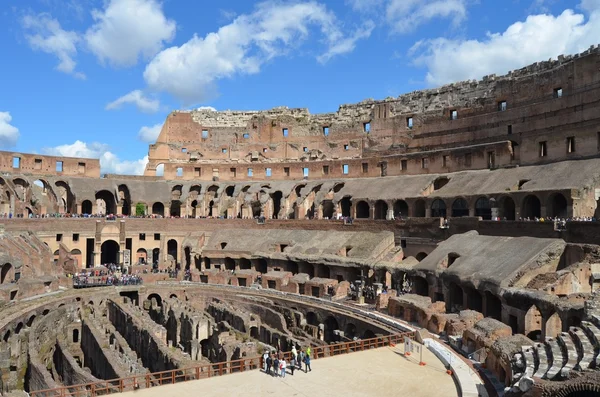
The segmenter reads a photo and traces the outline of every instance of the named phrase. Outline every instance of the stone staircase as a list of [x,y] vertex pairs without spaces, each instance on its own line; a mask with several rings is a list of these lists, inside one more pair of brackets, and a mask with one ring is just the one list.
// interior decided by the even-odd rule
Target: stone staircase
[[547,337],[544,343],[538,343],[533,346],[523,346],[520,353],[515,354],[513,358],[513,384],[518,384],[521,379],[526,378],[559,379],[566,378],[571,371],[580,371],[590,368],[600,368],[600,316],[592,316],[590,321],[582,321],[580,327],[570,327],[568,332],[563,332],[556,338]]

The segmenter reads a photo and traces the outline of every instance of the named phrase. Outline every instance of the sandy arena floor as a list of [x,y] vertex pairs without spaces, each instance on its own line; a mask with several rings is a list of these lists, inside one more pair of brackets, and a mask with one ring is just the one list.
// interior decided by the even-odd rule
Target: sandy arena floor
[[122,397],[163,397],[193,395],[200,395],[204,397],[241,396],[262,396],[275,395],[284,396],[337,397],[366,396],[370,395],[379,397],[404,395],[412,397],[439,396],[450,397],[459,395],[451,376],[447,375],[442,364],[432,353],[425,349],[423,355],[426,366],[418,366],[418,357],[405,358],[402,354],[403,345],[393,348],[387,347],[321,359],[311,360],[312,372],[306,373],[296,371],[294,376],[287,374],[285,378],[271,377],[260,371],[251,371],[207,379],[186,382],[130,392],[123,393]]

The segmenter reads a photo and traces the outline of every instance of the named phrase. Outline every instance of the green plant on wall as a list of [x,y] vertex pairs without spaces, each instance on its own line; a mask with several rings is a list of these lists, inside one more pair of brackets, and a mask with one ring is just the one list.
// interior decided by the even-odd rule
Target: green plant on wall
[[136,216],[141,216],[145,215],[145,204],[141,203],[137,203],[135,208]]

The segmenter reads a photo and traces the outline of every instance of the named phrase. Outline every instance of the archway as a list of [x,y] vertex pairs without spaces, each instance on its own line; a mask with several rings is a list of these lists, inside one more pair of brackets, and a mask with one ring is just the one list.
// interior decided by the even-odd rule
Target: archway
[[351,197],[345,197],[340,201],[340,205],[342,212],[342,216],[345,217],[350,217],[351,201]]
[[160,248],[154,248],[152,251],[152,260],[153,264],[154,264],[159,262],[160,254]]
[[306,323],[310,325],[317,326],[319,325],[319,320],[317,315],[313,312],[308,312],[306,315]]
[[136,253],[137,263],[146,264],[147,260],[147,253],[146,249],[142,248],[139,248]]
[[540,310],[534,305],[532,305],[525,315],[524,322],[524,334],[529,338],[534,341],[540,340],[541,336],[542,326],[542,316]]
[[454,312],[462,310],[464,305],[463,300],[463,291],[461,287],[454,283],[449,284],[449,302],[450,312]]
[[262,211],[262,207],[260,201],[253,201],[251,204],[253,218],[256,218],[260,216]]
[[124,184],[118,185],[119,202],[122,208],[121,210],[121,214],[127,216],[129,216],[131,211],[131,202],[130,193],[128,187]]
[[160,202],[155,202],[152,206],[152,213],[153,215],[164,216],[164,204]]
[[192,218],[196,218],[197,216],[197,208],[198,202],[197,200],[193,200],[190,205],[191,207],[191,216]]
[[[57,202],[59,205],[59,213],[62,206],[65,212],[73,212],[77,209],[74,208],[74,197],[70,187],[66,182],[62,181],[58,181],[54,184],[57,188],[56,190]],[[91,214],[91,208],[90,211]]]
[[172,239],[169,239],[167,243],[167,254],[172,257],[175,261],[176,263],[178,260],[178,244],[176,240]]
[[481,294],[475,288],[466,287],[465,290],[467,297],[467,309],[476,311],[482,313],[483,311],[483,302]]
[[415,276],[413,279],[413,292],[418,295],[423,296],[429,296],[429,286],[427,280],[423,277]]
[[273,219],[277,219],[281,210],[281,202],[283,195],[281,191],[276,191],[275,193],[271,194],[271,196],[273,203],[273,208],[272,217]]
[[425,201],[420,199],[415,202],[413,216],[416,217],[425,217],[426,215],[426,205]]
[[84,214],[92,214],[93,206],[91,201],[89,200],[84,200],[81,205],[81,213]]
[[452,217],[462,217],[467,216],[469,215],[469,211],[468,204],[466,200],[462,198],[458,198],[453,202],[452,207]]
[[114,194],[106,190],[101,190],[95,194],[95,197],[99,214],[116,214],[116,205],[115,198]]
[[491,220],[491,213],[492,215],[490,200],[486,197],[481,197],[476,200],[475,205],[475,215],[476,217],[480,217],[485,220]]
[[5,263],[2,267],[0,271],[0,284],[10,283],[12,280],[14,276],[14,269],[11,263]]
[[436,199],[432,202],[431,207],[431,217],[438,218],[446,218],[446,205],[444,201],[440,199]]
[[189,270],[191,267],[191,248],[188,246],[187,245],[184,249],[184,255],[185,261],[184,265],[186,270]]
[[546,322],[545,333],[545,337],[556,337],[561,333],[562,329],[562,321],[559,316],[556,312],[550,316]]
[[350,339],[354,339],[355,336],[356,338],[357,331],[357,327],[352,323],[348,323],[345,328],[344,334],[346,338]]
[[108,240],[101,244],[101,264],[118,264],[118,258],[120,249],[119,245],[116,241],[112,240]]
[[363,337],[363,339],[371,339],[376,338],[376,335],[372,330],[368,329],[364,332]]
[[356,206],[356,218],[359,219],[368,219],[370,216],[370,209],[369,204],[365,201],[359,201]]
[[327,219],[331,219],[333,218],[334,210],[334,206],[332,200],[323,200],[322,205],[322,211],[323,217]]
[[374,219],[379,220],[385,220],[387,217],[388,205],[385,201],[381,200],[377,200],[375,204],[374,211]]
[[396,200],[394,203],[394,208],[393,206],[394,212],[394,217],[397,218],[404,217],[408,217],[408,204],[403,200]]
[[181,215],[181,202],[178,200],[173,200],[171,201],[170,210],[170,216],[175,217],[180,217]]
[[493,294],[489,291],[485,291],[485,306],[486,310],[485,315],[486,317],[490,317],[500,321],[501,319],[502,306],[501,301],[497,296]]
[[162,299],[160,295],[155,293],[153,293],[148,296],[147,300],[152,302],[152,307],[158,307],[162,306]]
[[507,220],[514,220],[516,219],[515,208],[516,208],[514,200],[510,197],[509,196],[505,196],[500,199],[499,207],[501,211],[500,217],[504,218]]
[[422,261],[424,259],[428,256],[427,253],[423,252],[419,252],[415,257],[418,261]]
[[324,323],[324,338],[325,342],[331,342],[336,341],[336,336],[334,332],[334,331],[339,329],[339,326],[337,320],[332,316],[328,316],[330,317],[327,317]]
[[209,203],[208,214],[209,218],[210,217],[214,216],[213,213],[215,203],[212,199]]
[[567,200],[563,194],[559,193],[555,193],[550,196],[548,200],[547,207],[547,215],[551,217],[566,218],[568,217],[568,204]]
[[527,195],[523,200],[521,215],[524,218],[541,218],[541,205],[540,201],[537,196],[533,195]]
[[239,261],[239,266],[240,270],[250,270],[251,268],[251,262],[249,259],[245,258],[240,258]]
[[224,263],[225,269],[230,271],[235,270],[236,264],[235,265],[235,260],[229,257],[225,257],[224,259]]

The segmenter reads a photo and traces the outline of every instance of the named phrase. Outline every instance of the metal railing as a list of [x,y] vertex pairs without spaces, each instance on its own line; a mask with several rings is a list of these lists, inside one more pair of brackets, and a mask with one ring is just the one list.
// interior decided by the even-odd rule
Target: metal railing
[[[227,374],[259,369],[263,366],[262,357],[254,357],[230,361],[210,364],[204,364],[188,368],[167,370],[153,373],[132,376],[123,378],[42,390],[29,391],[30,397],[92,397],[158,386],[208,378]],[[366,339],[321,346],[311,348],[311,359],[315,359],[399,344],[403,342],[405,337],[414,338],[414,332],[401,333]],[[284,356],[287,361],[291,358],[291,352],[285,352]]]

